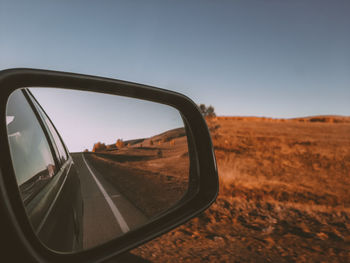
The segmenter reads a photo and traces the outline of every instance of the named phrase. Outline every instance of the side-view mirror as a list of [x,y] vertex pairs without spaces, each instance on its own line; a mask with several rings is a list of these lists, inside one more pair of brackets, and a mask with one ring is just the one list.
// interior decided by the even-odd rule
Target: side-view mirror
[[209,207],[218,194],[218,179],[214,153],[208,128],[197,106],[185,96],[174,92],[143,85],[112,79],[68,73],[29,69],[11,69],[0,72],[0,147],[1,151],[0,168],[0,227],[4,251],[16,251],[18,259],[23,259],[27,262],[100,262],[116,256],[166,232],[183,223]]

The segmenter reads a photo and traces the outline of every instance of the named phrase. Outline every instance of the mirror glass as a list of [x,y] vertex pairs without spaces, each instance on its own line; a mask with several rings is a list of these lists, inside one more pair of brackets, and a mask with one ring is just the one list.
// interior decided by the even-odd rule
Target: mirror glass
[[52,88],[34,88],[19,89],[11,94],[7,103],[6,120],[11,156],[20,194],[33,229],[44,245],[56,251],[71,252],[94,247],[121,236],[126,233],[142,226],[161,215],[183,200],[188,192],[190,166],[187,139],[183,120],[179,112],[170,106],[143,100],[99,93]]

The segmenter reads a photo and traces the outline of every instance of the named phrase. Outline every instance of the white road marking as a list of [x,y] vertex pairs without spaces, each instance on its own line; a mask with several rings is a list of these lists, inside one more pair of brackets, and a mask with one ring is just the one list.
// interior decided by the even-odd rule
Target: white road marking
[[114,203],[109,196],[106,191],[101,184],[92,171],[85,158],[83,154],[82,155],[83,159],[88,169],[91,174],[104,197],[109,206],[121,229],[124,234],[130,230],[129,227],[118,209],[115,205]]

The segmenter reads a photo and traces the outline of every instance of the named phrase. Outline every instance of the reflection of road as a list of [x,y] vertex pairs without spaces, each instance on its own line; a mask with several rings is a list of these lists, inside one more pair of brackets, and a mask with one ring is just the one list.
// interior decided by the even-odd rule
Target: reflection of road
[[110,240],[145,223],[147,219],[136,207],[125,198],[107,181],[104,178],[84,157],[83,153],[74,153],[72,156],[80,176],[82,191],[82,195],[84,203],[84,216],[83,220],[84,224],[83,229],[84,248],[89,248]]

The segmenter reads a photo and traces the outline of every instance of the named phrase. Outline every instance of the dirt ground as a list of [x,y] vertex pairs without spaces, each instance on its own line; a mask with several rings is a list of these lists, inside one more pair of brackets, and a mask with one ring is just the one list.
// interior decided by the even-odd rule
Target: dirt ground
[[132,253],[154,262],[350,262],[350,118],[328,116],[324,117],[303,118],[288,120],[278,120],[266,118],[232,117],[219,117],[207,121],[212,135],[218,164],[220,183],[220,192],[216,202],[205,212],[178,228],[144,245],[132,250]]

